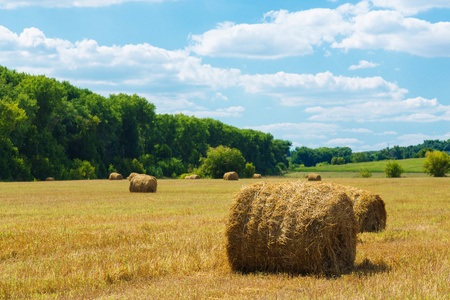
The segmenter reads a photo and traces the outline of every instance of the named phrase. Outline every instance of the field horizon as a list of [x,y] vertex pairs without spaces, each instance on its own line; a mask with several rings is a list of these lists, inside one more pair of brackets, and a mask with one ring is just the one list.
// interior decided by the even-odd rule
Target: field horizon
[[[226,258],[224,230],[226,218],[235,193],[244,185],[257,182],[251,179],[228,181],[213,179],[187,180],[166,179],[158,180],[158,192],[153,194],[128,193],[128,181],[93,180],[41,182],[0,182],[0,189],[0,299],[7,299],[229,299],[313,299],[317,298],[332,299],[445,299],[450,293],[450,179],[426,177],[384,178],[341,178],[325,176],[325,180],[364,189],[380,194],[385,202],[388,215],[386,230],[378,233],[363,233],[358,235],[357,255],[354,270],[348,274],[331,278],[313,275],[301,276],[282,273],[261,273],[239,274],[231,271]],[[261,181],[306,180],[286,177],[269,177]]]

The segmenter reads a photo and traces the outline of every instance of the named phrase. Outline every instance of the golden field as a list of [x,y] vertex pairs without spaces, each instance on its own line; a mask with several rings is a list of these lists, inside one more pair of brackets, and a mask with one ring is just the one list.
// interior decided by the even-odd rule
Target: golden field
[[[261,273],[241,274],[232,272],[226,259],[224,230],[226,217],[234,195],[244,185],[256,182],[251,179],[228,181],[207,179],[195,180],[158,180],[158,192],[154,194],[129,193],[127,180],[117,181],[102,180],[0,183],[0,299],[450,299],[450,178],[325,178],[324,181],[335,182],[379,193],[385,202],[388,215],[386,231],[378,233],[364,233],[359,235],[356,263],[353,272],[334,278]],[[267,181],[306,180],[291,178],[262,178]]]

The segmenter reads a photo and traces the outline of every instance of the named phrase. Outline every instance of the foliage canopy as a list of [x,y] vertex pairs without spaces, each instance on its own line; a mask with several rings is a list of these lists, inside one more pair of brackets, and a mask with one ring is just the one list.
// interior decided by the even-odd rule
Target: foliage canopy
[[450,159],[449,155],[445,152],[441,151],[430,151],[426,153],[426,158],[424,164],[424,168],[427,174],[431,176],[438,177],[445,177],[445,174],[449,172],[450,170]]

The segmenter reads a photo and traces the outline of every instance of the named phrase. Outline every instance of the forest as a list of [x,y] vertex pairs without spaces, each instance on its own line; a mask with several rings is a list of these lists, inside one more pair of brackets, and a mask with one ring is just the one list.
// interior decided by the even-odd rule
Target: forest
[[435,140],[426,140],[422,143],[418,145],[402,147],[397,145],[390,148],[389,147],[378,151],[358,152],[353,153],[350,147],[340,147],[332,148],[324,147],[313,149],[306,147],[297,147],[293,150],[290,151],[290,158],[289,158],[291,165],[296,166],[302,165],[306,167],[315,166],[319,164],[343,164],[353,162],[357,163],[360,162],[379,161],[384,160],[396,160],[412,158],[419,158],[424,157],[427,151],[435,151],[433,150],[450,152],[450,139],[445,141]]
[[276,139],[270,134],[248,129],[240,129],[210,118],[199,118],[184,115],[156,114],[154,105],[146,99],[137,95],[118,94],[105,97],[86,89],[77,88],[66,81],[61,82],[44,76],[34,76],[0,67],[0,180],[45,180],[48,176],[59,180],[107,178],[110,172],[117,171],[126,176],[132,172],[146,173],[154,176],[175,178],[183,174],[199,171],[209,150],[222,146],[239,150],[247,163],[251,163],[255,167],[255,171],[264,175],[278,175],[292,166],[314,166],[320,164],[340,164],[391,159],[403,159],[424,156],[428,150],[450,151],[450,141],[428,140],[419,145],[404,147],[396,146],[378,151],[352,153],[349,147],[322,148],[312,149],[304,146],[291,149],[291,141]]
[[137,95],[118,94],[105,97],[85,89],[78,88],[65,81],[61,82],[44,76],[34,76],[0,67],[0,180],[45,180],[48,176],[59,180],[107,178],[110,172],[117,171],[126,176],[132,172],[143,172],[159,177],[176,177],[184,173],[191,172],[200,167],[209,149],[221,146],[238,149],[242,154],[246,162],[254,165],[258,173],[269,175],[280,174],[288,165],[287,157],[292,142],[276,139],[270,134],[248,129],[239,129],[210,118],[202,119],[181,114],[173,115],[155,113],[155,106],[146,99]]

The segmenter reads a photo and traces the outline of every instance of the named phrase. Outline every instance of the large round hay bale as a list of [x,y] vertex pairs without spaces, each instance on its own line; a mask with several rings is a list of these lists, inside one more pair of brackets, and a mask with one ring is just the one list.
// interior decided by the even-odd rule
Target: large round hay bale
[[185,179],[194,179],[190,176],[192,175],[188,175],[183,178]]
[[139,174],[134,176],[134,178],[130,181],[129,190],[131,192],[156,193],[157,189],[157,180],[155,177],[148,175],[143,174]]
[[261,174],[254,174],[252,178],[257,179],[258,179],[262,178]]
[[226,180],[238,180],[239,178],[238,174],[235,172],[228,172],[224,174],[223,179]]
[[341,186],[349,197],[353,201],[355,214],[359,224],[360,232],[375,232],[384,230],[386,226],[387,213],[385,207],[385,203],[379,195],[368,191],[351,187],[345,186]]
[[321,181],[321,176],[318,174],[313,173],[309,174],[305,176],[308,180],[309,181]]
[[139,173],[133,172],[132,173],[131,172],[127,178],[127,180],[131,181],[136,175],[139,175]]
[[199,176],[200,175],[194,174],[190,176],[192,180],[193,179],[201,179],[201,177]]
[[109,175],[109,180],[122,180],[123,178],[124,177],[120,174],[116,172],[114,172]]
[[44,180],[47,181],[55,181],[55,178],[53,177],[48,177]]
[[260,182],[243,187],[235,196],[234,201],[230,209],[226,226],[226,234],[227,242],[226,247],[228,260],[233,271],[249,272],[258,271],[322,274],[341,274],[352,269],[355,260],[358,225],[353,209],[353,204],[349,197],[338,188],[330,184],[297,181],[281,183],[268,183]]

